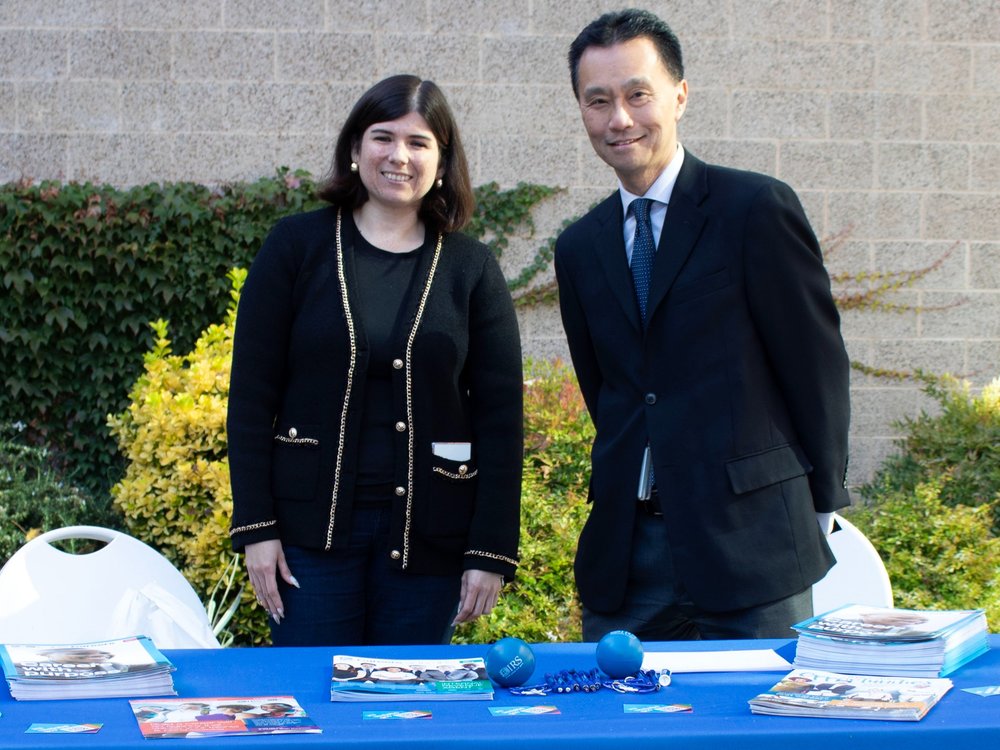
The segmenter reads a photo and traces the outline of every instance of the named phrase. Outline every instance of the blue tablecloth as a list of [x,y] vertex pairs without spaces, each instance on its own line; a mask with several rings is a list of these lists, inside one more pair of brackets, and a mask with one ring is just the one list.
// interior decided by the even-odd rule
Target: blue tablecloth
[[[485,655],[487,646],[188,650],[164,651],[177,667],[173,681],[180,697],[228,697],[292,694],[323,730],[323,734],[164,740],[169,743],[195,742],[194,747],[239,747],[384,748],[528,749],[545,747],[588,748],[728,748],[769,750],[842,747],[884,750],[891,748],[950,750],[994,747],[1000,739],[1000,697],[981,697],[960,688],[1000,684],[1000,636],[991,636],[992,650],[951,676],[956,686],[921,722],[909,722],[752,716],[746,701],[772,686],[784,672],[742,672],[675,675],[673,685],[656,693],[627,697],[609,690],[519,699],[498,688],[494,701],[378,703],[334,703],[329,700],[332,655],[339,652],[395,658],[455,658]],[[0,749],[135,748],[151,741],[141,737],[127,699],[59,701],[15,701],[0,687]],[[593,643],[535,645],[536,677],[562,669],[586,670],[596,666]],[[782,647],[790,641],[719,641],[695,643],[646,643],[646,651],[709,650]],[[32,722],[104,723],[100,733],[92,735],[47,735],[23,733]],[[430,720],[390,721],[362,720],[362,710],[429,709],[433,715]],[[663,714],[625,714],[626,703],[691,703],[693,713]],[[489,706],[556,705],[559,715],[492,717]]]

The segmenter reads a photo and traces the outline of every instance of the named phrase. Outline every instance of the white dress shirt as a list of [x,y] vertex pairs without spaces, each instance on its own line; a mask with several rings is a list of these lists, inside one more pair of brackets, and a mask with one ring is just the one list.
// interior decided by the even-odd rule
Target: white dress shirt
[[625,219],[623,229],[627,258],[630,265],[636,222],[634,214],[629,209],[633,200],[642,197],[652,199],[650,217],[654,241],[658,247],[670,198],[684,159],[684,149],[679,143],[675,155],[644,195],[640,196],[628,192],[619,180],[619,189]]

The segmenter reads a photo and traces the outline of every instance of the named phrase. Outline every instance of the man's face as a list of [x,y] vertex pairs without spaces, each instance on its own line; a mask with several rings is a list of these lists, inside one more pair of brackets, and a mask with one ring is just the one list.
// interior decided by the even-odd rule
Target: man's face
[[897,613],[888,612],[884,613],[872,613],[862,614],[861,618],[863,622],[870,624],[890,626],[897,626],[918,625],[926,622],[927,618],[923,616],[909,613]]
[[593,147],[600,158],[613,168],[627,191],[642,195],[664,169],[677,149],[677,122],[683,113],[687,96],[687,81],[674,81],[661,60],[652,41],[644,36],[608,47],[590,47],[585,50],[578,65],[578,81],[579,103],[584,124]]
[[112,656],[110,653],[97,650],[79,649],[67,650],[59,654],[52,657],[54,661],[73,664],[107,662]]

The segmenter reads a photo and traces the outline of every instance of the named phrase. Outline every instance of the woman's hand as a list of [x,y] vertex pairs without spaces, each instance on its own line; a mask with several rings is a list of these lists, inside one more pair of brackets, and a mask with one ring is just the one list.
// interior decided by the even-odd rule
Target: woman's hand
[[456,625],[473,620],[482,615],[490,613],[497,604],[499,597],[499,593],[504,581],[501,575],[480,570],[468,570],[463,573],[461,588],[461,595],[457,614],[452,624]]
[[278,624],[284,616],[283,604],[277,587],[277,573],[287,583],[298,588],[299,584],[291,572],[286,562],[280,540],[269,540],[261,542],[248,544],[244,551],[246,565],[250,582],[256,594],[257,601]]

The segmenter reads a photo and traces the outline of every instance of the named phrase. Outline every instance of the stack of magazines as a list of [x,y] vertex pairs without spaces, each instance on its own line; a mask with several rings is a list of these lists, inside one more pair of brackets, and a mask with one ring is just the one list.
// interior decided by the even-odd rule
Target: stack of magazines
[[146,636],[139,635],[105,641],[65,644],[0,644],[0,659],[12,697],[19,700],[69,699],[176,695],[172,678],[174,667]]
[[948,678],[923,679],[849,675],[813,670],[798,669],[792,671],[770,689],[749,701],[751,712],[757,714],[839,718],[897,720],[917,721],[921,719],[953,685]]
[[857,675],[876,675],[902,677],[944,677],[988,650],[988,631],[984,610],[927,611],[885,608],[857,605],[847,605],[793,626],[798,635],[794,666]]
[[493,686],[486,672],[484,660],[480,658],[423,660],[394,660],[368,656],[335,655],[333,659],[331,685],[331,701],[493,700]]

